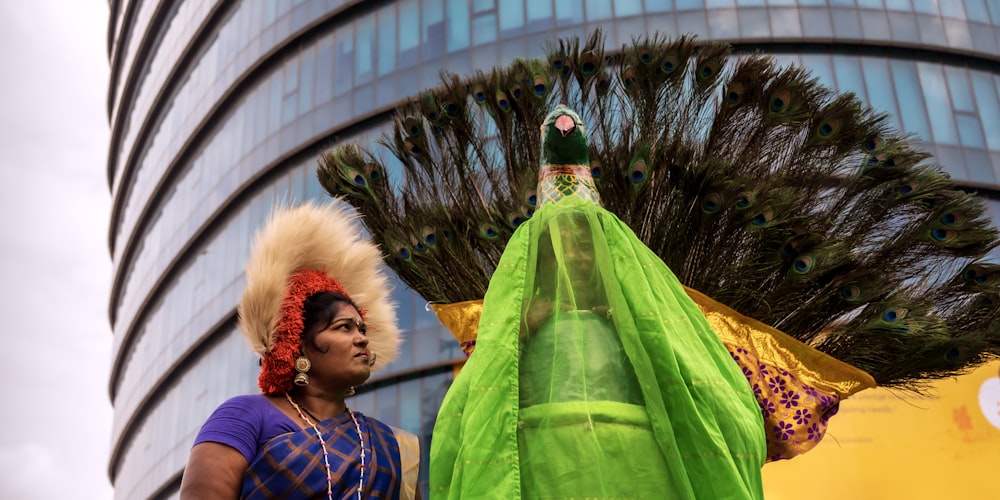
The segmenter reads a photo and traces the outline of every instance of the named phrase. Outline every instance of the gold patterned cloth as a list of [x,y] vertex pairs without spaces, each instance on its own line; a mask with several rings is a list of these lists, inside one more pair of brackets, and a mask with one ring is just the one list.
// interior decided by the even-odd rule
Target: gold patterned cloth
[[571,195],[576,195],[584,199],[592,201],[596,204],[600,205],[600,196],[592,177],[590,167],[582,165],[545,165],[540,169],[537,187],[539,201],[539,206],[547,202],[554,202]]
[[[821,352],[774,328],[737,312],[695,290],[685,287],[686,291],[705,316],[747,378],[763,415],[769,461],[792,458],[814,448],[825,434],[830,418],[837,413],[840,401],[864,389],[877,386],[874,379],[867,373]],[[474,350],[483,300],[431,305],[441,322],[452,332],[468,357]]]

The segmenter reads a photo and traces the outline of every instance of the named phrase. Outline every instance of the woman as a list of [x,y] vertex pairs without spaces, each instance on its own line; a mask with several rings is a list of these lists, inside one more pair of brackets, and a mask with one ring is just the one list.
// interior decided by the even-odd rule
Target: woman
[[204,424],[194,443],[181,485],[181,498],[415,498],[419,454],[416,436],[349,409],[344,399],[369,378],[374,365],[392,362],[398,350],[399,335],[385,275],[381,272],[379,251],[372,243],[360,239],[348,207],[306,205],[277,212],[257,237],[246,268],[247,286],[238,308],[240,328],[262,360],[259,383],[262,395],[237,396],[223,403]]

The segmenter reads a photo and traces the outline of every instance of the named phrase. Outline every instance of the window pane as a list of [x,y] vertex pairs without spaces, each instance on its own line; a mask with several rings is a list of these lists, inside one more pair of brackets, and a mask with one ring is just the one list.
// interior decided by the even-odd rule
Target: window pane
[[399,40],[399,53],[398,66],[401,68],[410,66],[417,63],[419,59],[420,29],[420,15],[419,4],[417,0],[403,0],[398,4],[399,10],[398,26]]
[[298,114],[301,115],[311,110],[313,106],[313,95],[315,83],[316,55],[316,46],[313,45],[303,52],[299,80],[300,87],[299,92],[299,99]]
[[896,105],[896,100],[885,59],[879,58],[863,57],[862,66],[864,70],[865,80],[871,105],[879,110],[890,114],[889,123],[896,128],[900,128],[899,115]]
[[354,63],[353,34],[351,26],[347,26],[335,34],[336,60],[334,78],[334,95],[340,95],[351,89]]
[[375,41],[375,19],[373,15],[368,15],[359,19],[355,25],[356,33],[355,72],[356,76],[355,80],[356,84],[361,84],[372,80],[374,73]]
[[316,103],[321,104],[326,102],[332,98],[333,64],[334,64],[333,45],[333,38],[332,34],[323,37],[317,44],[317,53],[316,62],[317,72]]
[[447,48],[449,52],[465,49],[469,47],[469,23],[470,25],[468,2],[465,0],[448,0],[448,16],[447,20],[448,32]]
[[563,26],[573,24],[578,24],[583,22],[583,7],[582,0],[555,0],[555,5],[556,17],[558,26]]
[[992,82],[992,76],[983,72],[972,71],[972,80],[978,112],[984,129],[990,132],[986,135],[986,144],[989,149],[1000,151],[1000,99],[998,99],[997,91]]
[[704,4],[703,0],[676,0],[677,4],[677,10],[700,9],[704,9]]
[[922,105],[923,101],[914,63],[900,60],[890,60],[890,66],[892,70],[894,84],[900,105],[900,117],[903,130],[917,134],[923,140],[930,141],[932,138],[926,114]]
[[975,112],[972,96],[969,86],[969,81],[967,77],[965,69],[953,66],[945,66],[944,69],[952,104],[955,110],[962,111]]
[[423,38],[424,48],[423,52],[425,60],[438,58],[444,54],[445,38],[445,31],[443,5],[443,0],[423,0]]
[[836,88],[836,79],[833,72],[829,56],[822,54],[802,54],[802,61],[804,66],[810,69],[812,74],[819,79],[820,83],[830,88]]
[[612,17],[612,12],[611,3],[606,0],[586,0],[586,13],[588,21],[594,21],[608,19]]
[[552,24],[553,14],[553,8],[550,0],[527,0],[527,6],[526,11],[529,30],[534,31],[541,28],[550,28]]
[[917,67],[919,78],[924,94],[928,113],[931,118],[930,122],[935,142],[950,144],[958,144],[958,139],[953,119],[953,112],[949,104],[949,98],[940,65],[928,63],[917,63]]
[[638,15],[642,13],[642,0],[615,0],[614,5],[614,12],[616,17],[621,17]]
[[[939,15],[938,9],[937,0],[913,0],[914,9],[917,12],[935,15]],[[962,2],[953,2],[957,4]]]
[[492,13],[476,15],[473,19],[472,24],[473,34],[473,44],[475,45],[495,41],[497,37],[496,29],[496,15]]
[[857,58],[853,56],[833,56],[833,63],[836,73],[837,89],[842,92],[849,91],[854,92],[863,102],[870,103],[869,102],[863,83],[864,82],[859,64]]
[[955,118],[959,134],[961,144],[971,147],[980,148],[985,148],[985,139],[981,125],[977,117],[964,114],[956,114]]
[[987,0],[965,0],[964,5],[969,19],[975,21],[988,22],[989,16],[985,2]]
[[[650,13],[667,12],[674,10],[673,0],[646,0],[646,12]],[[529,0],[529,7],[531,3]]]
[[396,62],[396,28],[395,5],[390,5],[379,10],[378,15],[378,71],[379,75],[385,75],[395,70]]
[[499,3],[497,11],[499,16],[499,28],[501,36],[506,36],[523,32],[524,22],[524,5],[522,0],[506,0]]

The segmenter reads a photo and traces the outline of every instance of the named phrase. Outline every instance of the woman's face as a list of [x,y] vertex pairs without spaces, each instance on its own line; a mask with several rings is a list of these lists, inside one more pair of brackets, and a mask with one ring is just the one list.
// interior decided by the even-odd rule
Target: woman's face
[[360,315],[355,307],[346,302],[336,302],[333,306],[335,310],[332,321],[327,328],[317,333],[313,343],[304,342],[303,351],[312,364],[309,374],[311,378],[324,385],[329,385],[331,390],[355,387],[365,382],[371,375],[370,353],[364,325]]

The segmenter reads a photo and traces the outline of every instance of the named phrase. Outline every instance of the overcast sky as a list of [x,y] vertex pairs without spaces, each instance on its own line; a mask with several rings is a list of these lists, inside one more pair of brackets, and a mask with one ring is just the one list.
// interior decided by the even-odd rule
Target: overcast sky
[[3,410],[0,414],[0,499],[111,499],[113,494],[107,473],[112,412],[107,393],[111,336],[106,310],[111,268],[106,241],[110,202],[106,179],[106,154],[109,132],[105,104],[109,69],[106,50],[107,0],[1,0],[0,9],[0,209],[0,336],[3,340],[0,356]]

